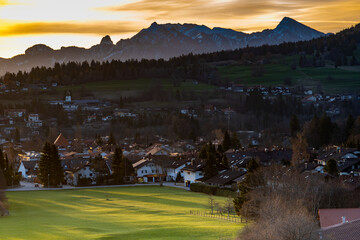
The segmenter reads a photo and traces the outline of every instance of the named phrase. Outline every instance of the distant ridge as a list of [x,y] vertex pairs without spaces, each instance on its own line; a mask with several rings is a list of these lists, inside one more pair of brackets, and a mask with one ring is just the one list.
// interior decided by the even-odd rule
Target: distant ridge
[[100,44],[95,45],[88,49],[76,47],[63,47],[59,50],[55,50],[45,45],[41,44],[35,45],[27,49],[24,54],[16,56],[10,59],[4,59],[0,58],[0,74],[7,72],[28,71],[37,66],[41,66],[52,67],[56,62],[61,63],[72,61],[80,62],[85,61],[103,61],[137,59],[167,59],[185,54],[194,53],[194,54],[214,52],[224,50],[231,50],[248,46],[273,45],[279,44],[285,42],[292,42],[309,40],[320,37],[325,36],[325,34],[309,27],[285,16],[275,29],[269,29],[259,32],[248,34],[230,29],[216,27],[211,29],[204,25],[188,24],[159,24],[155,22],[148,28],[144,29],[129,39],[121,40],[115,44],[108,35],[102,38]]

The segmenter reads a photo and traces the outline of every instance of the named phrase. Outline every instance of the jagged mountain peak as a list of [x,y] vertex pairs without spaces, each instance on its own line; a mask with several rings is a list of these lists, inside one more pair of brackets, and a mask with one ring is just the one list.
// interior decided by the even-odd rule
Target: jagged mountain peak
[[324,34],[320,32],[299,22],[293,19],[288,17],[284,17],[274,30],[277,31],[287,30],[297,32],[295,31],[301,30],[305,30],[312,31],[316,32],[320,34]]
[[110,36],[109,35],[105,35],[107,36],[103,37],[100,43],[100,45],[106,44],[111,45],[113,45],[113,41],[112,41]]
[[102,61],[139,59],[167,59],[178,56],[191,53],[196,54],[213,52],[227,50],[231,50],[248,46],[275,45],[284,42],[292,42],[308,40],[319,37],[324,36],[324,34],[302,24],[288,17],[284,17],[276,28],[250,34],[244,33],[230,29],[215,27],[211,29],[207,26],[190,23],[172,23],[160,24],[153,22],[148,28],[144,28],[132,38],[121,40],[114,45],[109,35],[102,38],[100,44],[93,46],[89,49],[74,47],[65,47],[58,50],[54,50],[47,46],[42,44],[36,45],[26,50],[25,55],[19,55],[11,59],[2,60],[0,66],[0,74],[8,71],[29,70],[35,66],[53,66],[54,62],[85,61]]

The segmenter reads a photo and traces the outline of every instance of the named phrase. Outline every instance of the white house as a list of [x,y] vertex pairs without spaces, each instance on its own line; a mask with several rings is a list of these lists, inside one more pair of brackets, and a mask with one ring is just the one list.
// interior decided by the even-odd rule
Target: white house
[[77,185],[80,178],[85,178],[90,179],[92,180],[92,184],[96,184],[96,180],[95,182],[96,176],[96,172],[88,165],[85,166],[81,168],[73,174],[73,179],[72,184],[76,186]]
[[38,161],[22,161],[18,170],[18,172],[20,172],[23,178],[26,179],[30,178],[35,177],[37,176],[37,172],[39,167],[38,165]]
[[164,178],[167,175],[163,173],[163,168],[154,161],[150,159],[141,159],[141,160],[133,164],[133,168],[135,169],[138,180],[142,179],[143,182],[156,182],[160,180],[160,178]]
[[39,118],[39,114],[29,114],[28,118],[27,127],[32,128],[38,128],[42,127],[42,122]]
[[205,160],[192,160],[191,163],[183,168],[182,169],[185,186],[190,186],[191,183],[195,183],[198,180],[203,178],[204,176]]
[[175,159],[172,160],[170,159],[163,164],[164,171],[166,172],[166,181],[175,181],[178,174],[179,172],[182,178],[183,177],[184,177],[183,171],[181,171],[183,168],[190,164],[191,160],[189,159],[179,159],[181,160]]

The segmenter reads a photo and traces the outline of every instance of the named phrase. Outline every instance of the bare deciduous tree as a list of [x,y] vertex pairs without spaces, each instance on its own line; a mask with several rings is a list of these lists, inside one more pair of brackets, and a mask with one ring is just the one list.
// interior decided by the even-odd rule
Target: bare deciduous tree
[[233,198],[229,197],[228,197],[226,201],[224,203],[223,207],[225,211],[227,214],[227,215],[229,219],[229,215],[234,212],[234,207]]
[[209,196],[208,205],[211,211],[211,214],[213,214],[214,210],[216,207],[217,203],[214,198],[213,195],[211,195]]
[[308,144],[306,140],[306,139],[302,133],[298,133],[296,137],[292,139],[292,148],[293,152],[292,159],[292,164],[294,167],[298,167],[299,165],[305,161],[308,161],[310,157],[310,155],[308,152]]

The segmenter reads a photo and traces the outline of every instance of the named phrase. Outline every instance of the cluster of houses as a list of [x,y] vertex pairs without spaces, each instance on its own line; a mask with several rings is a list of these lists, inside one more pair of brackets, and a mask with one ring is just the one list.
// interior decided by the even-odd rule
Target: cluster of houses
[[[218,175],[204,181],[206,160],[199,158],[198,151],[203,144],[189,141],[181,141],[173,143],[158,136],[158,142],[149,146],[134,143],[132,139],[124,139],[121,143],[123,154],[129,161],[135,171],[128,177],[129,181],[136,182],[183,182],[186,187],[193,183],[203,183],[214,186],[223,187],[231,187],[242,181],[246,174],[246,168],[249,161],[255,158],[262,166],[269,166],[274,163],[281,164],[292,161],[292,150],[278,147],[266,148],[253,147],[236,150],[230,149],[224,153],[228,161],[228,166],[218,165]],[[99,144],[93,139],[81,139],[67,140],[64,135],[60,134],[54,143],[58,148],[65,176],[65,182],[70,185],[77,185],[80,178],[91,179],[91,184],[97,184],[96,180],[99,174],[91,164],[91,160],[100,155],[106,174],[112,174],[112,159],[114,147],[108,144]],[[304,172],[327,175],[323,168],[330,159],[336,160],[340,176],[344,182],[356,188],[360,186],[360,153],[357,149],[343,148],[334,146],[321,149],[311,153],[315,156],[314,161],[304,163],[302,167]],[[38,168],[41,153],[32,151],[18,154],[19,164],[19,171],[24,179],[31,181],[37,178]],[[107,142],[109,137],[104,137],[102,142]]]
[[220,87],[220,90],[231,91],[237,93],[245,93],[248,95],[252,92],[257,91],[263,95],[264,96],[268,96],[272,95],[274,96],[281,95],[286,96],[291,95],[290,89],[288,87],[278,86],[274,87],[254,86],[246,86],[242,84],[237,84],[233,82],[230,82],[228,87]]
[[0,125],[2,129],[5,136],[13,136],[16,130],[19,125],[23,126],[29,130],[33,135],[39,134],[38,130],[43,126],[43,121],[40,119],[39,114],[35,113],[29,113],[24,109],[6,109],[5,108],[3,117],[0,117]]

